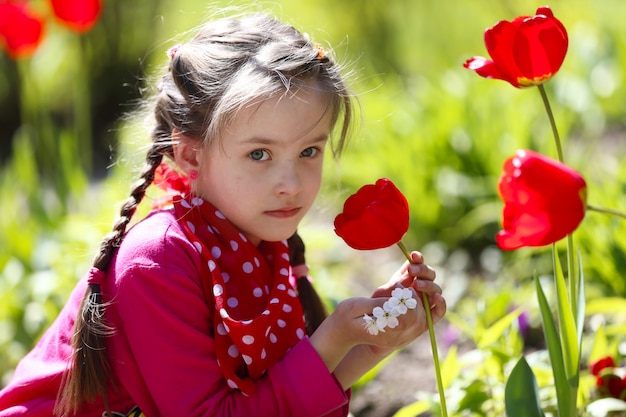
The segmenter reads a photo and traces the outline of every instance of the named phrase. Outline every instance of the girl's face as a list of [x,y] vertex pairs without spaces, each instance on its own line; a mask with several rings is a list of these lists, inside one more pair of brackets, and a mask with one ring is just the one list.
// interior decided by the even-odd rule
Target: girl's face
[[221,137],[199,151],[199,173],[194,185],[194,191],[210,202],[228,218],[253,244],[258,245],[260,241],[277,241],[289,238],[295,231],[300,221],[311,207],[320,188],[325,147],[330,133],[332,116],[329,104],[329,96],[310,85],[294,94],[290,93],[267,99],[243,108],[232,121]]

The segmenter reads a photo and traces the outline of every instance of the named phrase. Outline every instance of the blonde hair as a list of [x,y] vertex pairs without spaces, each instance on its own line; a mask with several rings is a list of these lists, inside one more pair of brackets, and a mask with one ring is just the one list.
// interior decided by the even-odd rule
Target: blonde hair
[[[125,234],[128,224],[154,178],[155,171],[165,156],[173,157],[172,134],[174,129],[205,143],[217,139],[240,108],[251,102],[302,87],[307,82],[330,96],[333,125],[338,133],[331,145],[334,155],[340,155],[346,144],[354,113],[353,98],[342,77],[340,68],[332,59],[331,54],[293,27],[261,12],[237,18],[224,18],[204,24],[190,41],[171,49],[171,59],[161,79],[153,102],[154,112],[154,127],[152,131],[152,144],[146,156],[146,162],[139,179],[133,186],[110,233],[103,239],[99,252],[93,262],[94,269],[106,271]],[[112,377],[104,339],[114,330],[107,326],[103,316],[105,306],[100,291],[100,284],[88,285],[77,319],[72,343],[75,350],[73,362],[64,376],[55,414],[76,413],[84,403],[102,398],[108,412],[107,391]],[[298,282],[300,293],[313,301],[303,300],[308,331],[312,332],[326,315],[319,298],[306,279]],[[292,257],[304,260],[304,247],[296,235],[289,240],[298,248],[292,249]]]

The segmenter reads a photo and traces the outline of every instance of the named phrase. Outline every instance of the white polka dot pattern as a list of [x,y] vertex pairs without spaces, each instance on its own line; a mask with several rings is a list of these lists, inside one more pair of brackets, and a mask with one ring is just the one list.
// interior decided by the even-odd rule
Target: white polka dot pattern
[[[303,312],[295,290],[289,282],[290,269],[287,242],[264,242],[257,248],[218,211],[208,202],[197,197],[185,198],[174,198],[174,206],[181,225],[188,238],[203,259],[207,269],[202,277],[208,304],[216,306],[213,321],[216,354],[218,363],[228,385],[232,390],[240,390],[245,396],[254,393],[254,380],[260,377],[293,346],[305,337]],[[237,370],[246,367],[246,375],[240,375]]]

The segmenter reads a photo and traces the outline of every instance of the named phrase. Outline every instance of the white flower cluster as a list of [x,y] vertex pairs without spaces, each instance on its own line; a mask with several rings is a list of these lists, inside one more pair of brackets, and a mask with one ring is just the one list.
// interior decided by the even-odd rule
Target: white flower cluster
[[374,308],[371,316],[367,315],[362,316],[365,322],[365,327],[370,334],[376,335],[380,332],[384,332],[385,327],[394,328],[399,324],[397,317],[406,313],[410,309],[416,308],[418,302],[412,296],[412,291],[408,288],[397,288],[392,291],[391,298],[384,303],[382,308],[378,306]]

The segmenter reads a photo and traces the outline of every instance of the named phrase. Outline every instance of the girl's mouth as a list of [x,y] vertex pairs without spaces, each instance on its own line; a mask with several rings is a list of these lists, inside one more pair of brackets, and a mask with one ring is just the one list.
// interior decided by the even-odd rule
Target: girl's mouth
[[294,208],[285,208],[277,210],[267,211],[266,214],[272,217],[281,218],[288,218],[292,217],[296,215],[300,212],[301,208],[300,207],[296,207]]

